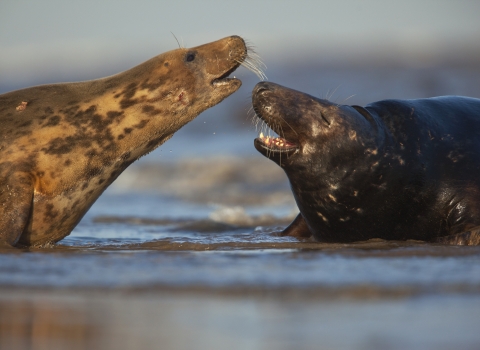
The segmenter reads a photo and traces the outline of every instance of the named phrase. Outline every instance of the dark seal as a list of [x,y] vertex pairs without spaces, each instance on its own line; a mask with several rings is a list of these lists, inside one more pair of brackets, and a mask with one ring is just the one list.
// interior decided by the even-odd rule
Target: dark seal
[[254,61],[249,61],[247,46],[242,38],[233,36],[221,40],[189,49],[182,48],[159,55],[129,70],[107,78],[84,82],[37,86],[0,95],[0,246],[39,245],[55,242],[68,235],[103,191],[133,162],[166,141],[179,129],[209,107],[214,106],[233,93],[242,85],[240,80],[228,77],[241,63],[254,70]]
[[300,214],[282,234],[300,237],[309,237],[326,242],[351,242],[377,238],[389,240],[417,240],[464,245],[479,245],[480,239],[480,99],[451,96],[412,100],[384,100],[361,107],[335,104],[273,83],[260,82],[253,90],[252,101],[257,115],[281,137],[266,137],[262,134],[254,142],[256,149],[283,168],[289,180]]

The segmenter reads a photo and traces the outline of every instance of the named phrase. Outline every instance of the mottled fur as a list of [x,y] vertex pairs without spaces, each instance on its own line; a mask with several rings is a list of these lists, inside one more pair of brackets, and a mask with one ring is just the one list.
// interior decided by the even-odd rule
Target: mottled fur
[[300,214],[282,234],[300,237],[313,237],[317,240],[328,242],[350,242],[377,238],[393,240],[419,240],[449,244],[480,245],[480,100],[466,97],[450,96],[413,100],[386,100],[373,103],[365,107],[340,105],[271,83],[258,83],[252,94],[253,106],[257,115],[289,142],[288,147],[269,143],[261,138],[255,139],[255,148],[281,166],[289,179]]
[[109,77],[93,81],[37,86],[0,95],[0,243],[12,245],[39,245],[58,241],[68,235],[99,196],[132,162],[154,149],[170,138],[175,132],[203,111],[217,104],[238,89],[242,83],[237,79],[222,79],[238,67],[248,54],[244,41],[240,37],[232,36],[215,42],[189,49],[180,48],[157,56],[125,72]]

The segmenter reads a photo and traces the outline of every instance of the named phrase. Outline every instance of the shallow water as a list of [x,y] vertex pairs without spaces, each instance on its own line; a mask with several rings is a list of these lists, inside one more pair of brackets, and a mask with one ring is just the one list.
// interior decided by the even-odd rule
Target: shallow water
[[288,349],[292,348],[319,349],[477,349],[480,345],[480,247],[448,247],[415,242],[389,242],[377,240],[352,244],[325,244],[280,237],[276,233],[291,219],[293,210],[290,201],[278,206],[259,207],[248,205],[232,207],[168,198],[152,193],[128,193],[114,188],[100,198],[74,232],[56,246],[0,255],[0,349],[175,348]]
[[[0,254],[0,349],[64,349],[102,348],[291,349],[480,349],[480,247],[452,247],[427,244],[421,242],[386,242],[377,240],[355,244],[325,244],[278,236],[277,233],[298,214],[283,170],[255,152],[252,143],[256,133],[247,116],[248,101],[229,100],[193,121],[159,149],[132,166],[101,196],[70,236],[53,246]],[[338,102],[355,93],[347,102],[364,104],[380,98],[418,98],[435,94],[463,94],[478,97],[479,68],[458,66],[434,70],[379,67],[291,68],[267,72],[271,80],[319,95],[329,95],[341,84],[334,99]],[[315,68],[319,79],[313,79],[311,71]]]

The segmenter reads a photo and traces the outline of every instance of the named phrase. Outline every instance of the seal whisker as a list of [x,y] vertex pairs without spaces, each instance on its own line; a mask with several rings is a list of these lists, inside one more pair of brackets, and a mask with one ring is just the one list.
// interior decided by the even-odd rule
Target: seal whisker
[[286,125],[288,125],[293,132],[298,135],[298,134],[295,130],[284,118],[280,116],[279,118],[283,120],[283,123],[284,121]]
[[330,94],[330,89],[328,89],[324,96],[324,99],[328,100],[329,92]]
[[180,43],[178,39],[172,31],[171,33],[174,37],[177,42],[177,43],[179,47],[180,48],[184,48]]
[[255,51],[254,47],[247,43],[247,54],[244,60],[236,60],[236,62],[243,66],[257,75],[262,81],[267,80],[267,76],[265,75],[264,71],[267,67],[263,62],[260,57]]
[[237,62],[246,68],[254,73],[262,80],[266,80],[267,78],[262,69],[256,64],[258,63],[250,59],[250,58],[251,57],[247,56],[244,61],[241,61],[237,60]]
[[258,130],[258,126],[260,122],[264,123],[264,122],[258,115],[258,114],[253,105],[252,104],[247,114],[249,114],[252,112],[253,112],[252,119],[252,123],[255,127],[257,131]]
[[351,98],[357,95],[355,94],[353,94],[351,95],[342,101],[342,104]]
[[279,131],[280,129],[279,135],[280,137],[285,138],[284,136],[285,134],[283,130],[283,127],[280,123],[279,126]]
[[251,118],[251,121],[252,125],[255,127],[256,131],[259,123],[260,118],[256,115],[256,114],[252,106],[251,105],[247,113],[247,118]]
[[262,121],[262,129],[264,130],[261,130],[267,134],[267,136],[268,136],[272,135],[270,134],[271,130],[268,126],[268,124],[264,121]]
[[326,97],[327,100],[332,100],[333,96],[334,95],[341,85],[340,83],[332,92],[330,95],[331,96],[328,96],[330,91],[330,88],[328,91]]
[[263,132],[268,133],[268,127],[266,123],[262,119],[258,118],[260,125],[260,131]]
[[253,107],[254,106],[250,106],[248,110],[247,109],[246,118],[248,120],[250,120],[251,124],[255,126],[255,118],[253,115],[252,117]]
[[254,124],[256,131],[260,133],[268,133],[269,128],[265,121],[262,119],[256,114],[255,114],[252,120]]
[[260,122],[262,122],[260,118],[256,118],[252,119],[254,120],[254,125],[257,132],[259,128],[259,124],[260,126],[260,131],[264,131],[262,130],[263,128],[263,124]]
[[263,132],[267,132],[266,124],[265,123],[262,119],[258,118],[257,127],[260,123],[260,131]]

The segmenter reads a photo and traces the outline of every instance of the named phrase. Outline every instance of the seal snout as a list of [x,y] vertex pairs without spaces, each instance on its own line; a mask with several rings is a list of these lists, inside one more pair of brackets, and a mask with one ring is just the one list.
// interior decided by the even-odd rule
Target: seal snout
[[[267,82],[259,82],[252,91],[252,100],[253,108],[257,121],[261,122],[263,126],[270,128],[266,130],[262,127],[258,138],[255,139],[254,144],[257,150],[265,156],[280,164],[298,151],[299,147],[297,143],[297,136],[295,130],[286,122],[285,118],[282,114],[282,109],[278,101],[282,99],[281,94],[278,94],[280,86],[276,84]],[[280,136],[270,136],[272,130]],[[267,136],[264,135],[263,131],[267,132]]]

